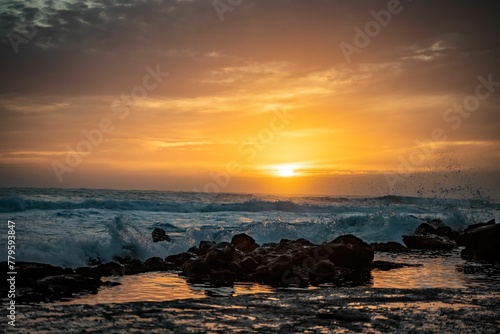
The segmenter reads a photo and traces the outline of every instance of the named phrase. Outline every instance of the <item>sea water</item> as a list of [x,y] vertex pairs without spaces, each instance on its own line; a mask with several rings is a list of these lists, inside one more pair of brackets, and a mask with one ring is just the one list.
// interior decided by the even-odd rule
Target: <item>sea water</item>
[[[454,229],[461,229],[470,224],[500,217],[500,204],[482,199],[459,199],[388,196],[372,198],[368,197],[330,197],[296,196],[290,197],[266,195],[198,193],[184,192],[71,189],[4,188],[0,190],[0,218],[7,233],[7,220],[15,221],[16,231],[16,261],[32,261],[73,268],[87,264],[89,260],[98,258],[102,261],[111,261],[113,257],[129,255],[143,260],[155,256],[161,257],[186,251],[189,247],[198,245],[201,240],[230,241],[234,234],[243,233],[250,235],[260,244],[288,239],[305,238],[314,243],[328,242],[343,234],[353,234],[368,242],[402,241],[402,235],[412,233],[419,224],[426,220],[439,219]],[[164,229],[171,238],[171,242],[153,243],[151,233],[155,227]],[[2,244],[6,244],[6,238],[2,238]]]

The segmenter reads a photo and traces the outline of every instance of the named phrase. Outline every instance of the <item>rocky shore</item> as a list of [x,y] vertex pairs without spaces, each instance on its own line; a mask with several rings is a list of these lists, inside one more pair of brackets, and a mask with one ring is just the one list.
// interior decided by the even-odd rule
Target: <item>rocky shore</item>
[[[56,267],[46,264],[21,262],[16,264],[18,274],[16,284],[18,303],[48,302],[87,293],[96,293],[101,286],[112,284],[102,281],[101,277],[120,275],[131,275],[153,271],[178,271],[190,282],[208,282],[214,286],[230,286],[236,282],[254,282],[279,287],[303,287],[327,284],[339,287],[362,286],[369,282],[371,269],[390,270],[412,265],[383,261],[373,261],[375,252],[413,252],[422,250],[447,251],[457,247],[465,247],[462,252],[463,257],[480,261],[500,262],[500,225],[493,221],[472,225],[462,231],[454,231],[437,220],[421,223],[413,235],[403,236],[403,240],[406,246],[396,242],[369,244],[352,235],[341,236],[327,243],[316,245],[304,239],[292,240],[282,240],[278,243],[258,245],[252,237],[245,234],[235,235],[230,242],[215,243],[210,241],[205,241],[183,253],[169,256],[165,258],[153,257],[143,262],[138,259],[115,257],[114,261],[103,263],[98,259],[89,260],[89,266],[74,269]],[[168,235],[156,229],[152,236],[154,242],[169,241]],[[4,272],[8,271],[6,262],[0,262],[0,269]]]

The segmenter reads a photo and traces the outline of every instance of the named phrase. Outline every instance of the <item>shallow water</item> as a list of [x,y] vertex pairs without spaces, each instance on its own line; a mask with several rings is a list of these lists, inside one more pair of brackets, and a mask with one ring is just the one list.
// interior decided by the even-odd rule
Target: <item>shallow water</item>
[[[420,264],[420,267],[407,267],[388,271],[372,270],[372,279],[366,287],[377,288],[402,289],[433,289],[438,288],[461,289],[477,288],[493,286],[500,286],[500,265],[484,264],[466,261],[459,256],[459,250],[447,253],[420,252],[399,254],[377,253],[375,260],[380,260],[411,264]],[[57,302],[57,304],[88,304],[142,302],[157,302],[177,300],[192,298],[224,297],[263,293],[275,293],[279,291],[300,291],[308,289],[286,288],[277,289],[269,286],[252,283],[237,283],[232,287],[212,287],[207,284],[188,284],[184,278],[172,272],[153,272],[130,276],[121,276],[106,278],[107,281],[121,283],[113,287],[102,287],[97,294],[84,295],[74,299]],[[332,288],[325,285],[321,289]],[[309,290],[318,288],[310,286]]]

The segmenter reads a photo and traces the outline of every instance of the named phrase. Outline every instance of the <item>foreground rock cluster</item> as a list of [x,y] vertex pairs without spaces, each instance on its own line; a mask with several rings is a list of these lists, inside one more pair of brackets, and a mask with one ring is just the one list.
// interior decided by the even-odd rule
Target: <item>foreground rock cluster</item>
[[374,257],[374,251],[369,245],[353,235],[347,235],[339,237],[331,242],[320,245],[316,245],[304,239],[292,240],[282,240],[278,243],[266,244],[259,247],[252,238],[244,234],[234,236],[231,243],[214,243],[202,241],[198,247],[190,249],[190,253],[186,253],[167,257],[165,262],[170,262],[181,269],[181,274],[189,278],[193,281],[208,281],[215,285],[226,285],[238,281],[248,281],[277,286],[285,286],[294,285],[302,287],[327,283],[332,283],[338,285],[353,285],[362,284],[370,278],[371,263]]
[[[199,245],[191,248],[186,252],[162,258],[154,257],[144,261],[129,257],[115,257],[113,262],[101,263],[98,258],[88,262],[90,266],[73,269],[56,267],[47,264],[20,262],[16,264],[17,277],[16,282],[16,299],[21,302],[37,302],[70,298],[83,293],[97,293],[99,288],[113,283],[101,281],[102,276],[131,275],[153,271],[177,270],[191,282],[209,282],[215,286],[228,286],[237,281],[244,282],[255,282],[276,286],[294,286],[305,287],[311,285],[331,284],[338,286],[351,286],[369,283],[371,269],[389,270],[399,268],[405,264],[374,261],[374,251],[385,252],[409,252],[413,249],[447,251],[460,246],[465,247],[462,252],[462,257],[484,261],[500,262],[500,224],[496,224],[494,220],[470,226],[463,231],[455,231],[436,220],[420,225],[412,236],[402,236],[406,247],[396,242],[368,244],[355,236],[351,235],[341,236],[330,242],[319,245],[314,244],[305,239],[291,240],[282,240],[278,243],[258,245],[253,238],[245,234],[235,235],[230,242],[215,243],[210,241],[201,241]],[[0,262],[0,270],[8,273],[7,262]],[[159,239],[167,240],[163,234],[158,233]],[[3,286],[0,292],[5,295]]]

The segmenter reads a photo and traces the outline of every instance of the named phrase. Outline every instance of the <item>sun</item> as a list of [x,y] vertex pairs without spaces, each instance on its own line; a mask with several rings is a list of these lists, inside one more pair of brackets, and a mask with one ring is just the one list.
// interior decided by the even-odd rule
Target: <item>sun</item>
[[282,166],[278,166],[276,169],[276,175],[280,176],[281,177],[292,177],[297,175],[297,174],[292,166],[286,165]]

